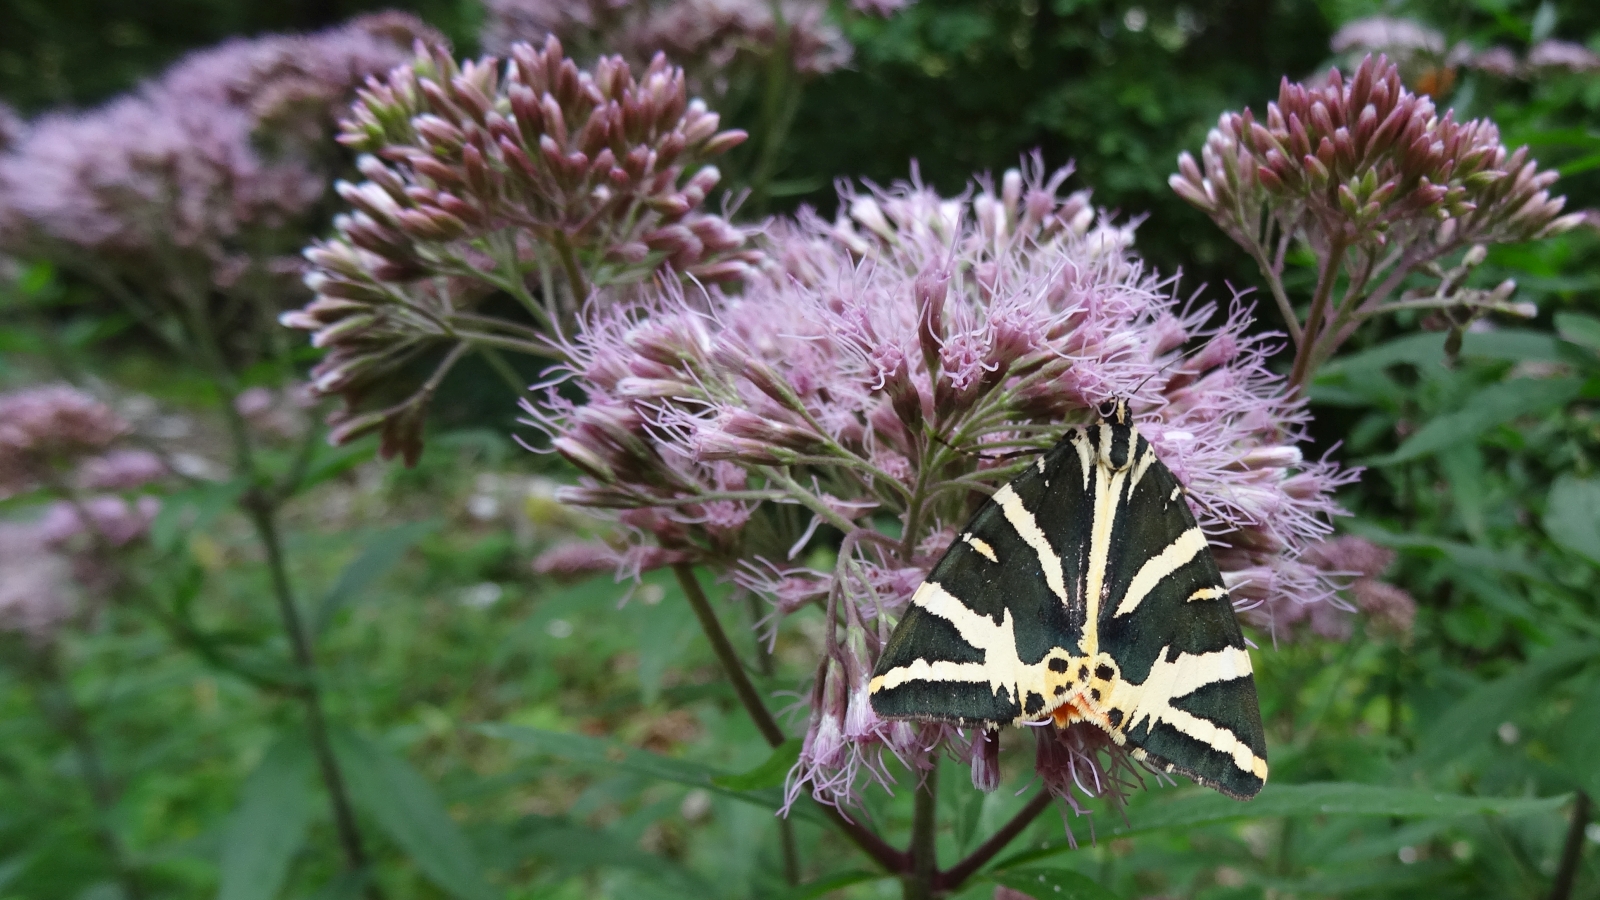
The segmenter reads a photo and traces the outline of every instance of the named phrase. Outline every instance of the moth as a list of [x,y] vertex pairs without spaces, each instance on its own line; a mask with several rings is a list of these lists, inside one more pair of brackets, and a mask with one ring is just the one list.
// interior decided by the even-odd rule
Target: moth
[[1258,794],[1268,776],[1264,736],[1249,655],[1220,572],[1177,479],[1132,424],[1126,402],[1116,399],[1100,406],[1098,423],[1070,428],[1055,446],[982,504],[917,590],[876,665],[869,687],[872,708],[880,717],[944,722],[993,729],[1005,724],[1092,723],[1148,765],[1185,776],[1239,800]]

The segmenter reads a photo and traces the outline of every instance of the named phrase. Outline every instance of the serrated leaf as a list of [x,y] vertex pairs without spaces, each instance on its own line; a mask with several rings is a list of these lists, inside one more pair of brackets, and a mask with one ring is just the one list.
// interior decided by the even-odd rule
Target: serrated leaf
[[1583,385],[1579,379],[1538,379],[1524,378],[1494,384],[1473,395],[1464,409],[1431,419],[1392,453],[1368,461],[1372,465],[1390,465],[1411,460],[1475,440],[1485,431],[1523,416],[1537,414],[1564,405],[1578,395]]
[[313,621],[313,630],[320,634],[340,610],[374,582],[390,571],[414,544],[438,528],[438,522],[410,523],[379,531],[363,541],[362,550],[342,570],[338,579],[317,606]]
[[803,743],[802,739],[792,738],[775,748],[766,760],[756,767],[744,773],[713,776],[710,782],[716,786],[736,791],[749,791],[783,786],[788,774],[798,759]]
[[[575,734],[549,731],[528,726],[498,723],[477,726],[478,731],[488,736],[512,741],[528,752],[612,771],[620,771],[703,789],[772,811],[783,804],[782,791],[776,788],[737,790],[720,785],[715,779],[729,774],[699,763],[667,757],[630,747],[624,744]],[[791,810],[791,818],[821,819],[815,809],[805,804],[796,804]]]
[[814,900],[849,886],[894,878],[881,872],[857,871],[850,871],[822,878],[812,883],[801,885],[783,893],[771,896],[768,900]]
[[291,862],[305,841],[313,804],[311,782],[313,759],[302,735],[284,735],[273,744],[245,782],[239,800],[223,838],[220,885],[217,900],[270,900],[280,894]]
[[1117,900],[1117,896],[1087,876],[1073,870],[1050,868],[1022,868],[993,873],[990,877],[995,882],[1039,900]]
[[476,856],[457,824],[449,815],[433,787],[403,759],[374,740],[353,732],[338,732],[334,744],[354,802],[375,821],[433,883],[458,900],[484,900],[497,896],[484,879]]
[[1556,732],[1554,742],[1558,759],[1562,767],[1578,786],[1592,797],[1600,797],[1600,766],[1596,760],[1596,749],[1600,747],[1600,686],[1591,679],[1586,690],[1577,691],[1579,699]]
[[670,666],[681,658],[700,633],[697,623],[692,617],[683,614],[685,602],[679,590],[675,587],[668,591],[668,597],[653,604],[642,604],[636,615],[637,635],[635,646],[637,662],[635,676],[638,680],[644,705],[653,705],[659,698],[664,678]]
[[[1423,789],[1334,782],[1293,785],[1269,784],[1254,799],[1244,803],[1200,788],[1188,795],[1146,804],[1145,808],[1131,813],[1128,824],[1117,823],[1108,830],[1112,838],[1168,829],[1189,828],[1250,819],[1305,815],[1318,816],[1377,816],[1400,818],[1453,817],[1484,814],[1521,815],[1547,814],[1559,809],[1566,800],[1564,796],[1541,798],[1510,798],[1467,796]],[[1010,856],[998,865],[1003,870],[1072,850],[1073,842],[1064,839]],[[1076,840],[1088,840],[1087,834]]]
[[1415,768],[1425,771],[1435,768],[1467,748],[1486,740],[1502,723],[1516,716],[1531,700],[1539,696],[1543,685],[1566,669],[1595,658],[1600,652],[1600,648],[1589,642],[1570,642],[1544,650],[1512,673],[1472,690],[1447,709],[1422,735],[1413,762]]
[[1600,318],[1578,313],[1566,312],[1557,312],[1553,320],[1558,333],[1563,340],[1600,352]]
[[522,853],[542,858],[558,868],[574,872],[598,869],[628,869],[646,873],[657,879],[689,892],[686,896],[707,897],[715,894],[701,877],[671,860],[638,849],[629,842],[605,831],[586,827],[561,820],[530,817],[526,821],[534,825],[515,844]]
[[[1426,374],[1444,362],[1444,335],[1434,333],[1417,333],[1398,338],[1364,351],[1339,358],[1321,367],[1317,380],[1336,379],[1352,371],[1378,369],[1402,363],[1415,365]],[[1564,358],[1556,337],[1545,333],[1524,329],[1503,329],[1491,332],[1469,332],[1464,334],[1460,357],[1512,362],[1535,361],[1558,361]]]
[[1543,521],[1545,533],[1556,543],[1600,566],[1600,480],[1576,478],[1570,475],[1563,475],[1555,480],[1551,488]]

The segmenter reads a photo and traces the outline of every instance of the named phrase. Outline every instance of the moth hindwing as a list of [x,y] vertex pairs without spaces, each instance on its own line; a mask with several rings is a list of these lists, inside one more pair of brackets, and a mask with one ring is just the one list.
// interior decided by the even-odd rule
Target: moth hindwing
[[872,707],[880,716],[990,726],[1054,720],[1058,727],[1081,721],[1097,725],[1142,761],[1244,800],[1259,792],[1267,776],[1264,737],[1250,659],[1219,570],[1175,477],[1132,425],[1120,401],[1095,424],[1070,428],[1055,446],[983,504],[920,586],[878,661],[870,686]]

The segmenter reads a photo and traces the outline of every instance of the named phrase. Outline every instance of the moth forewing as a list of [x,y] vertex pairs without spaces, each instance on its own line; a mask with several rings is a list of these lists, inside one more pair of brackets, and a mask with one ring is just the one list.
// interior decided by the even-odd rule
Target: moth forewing
[[1214,559],[1175,478],[1129,421],[1120,403],[1097,424],[1069,429],[1055,447],[994,494],[973,516],[922,584],[881,655],[870,686],[873,707],[880,716],[981,725],[1089,722],[1103,729],[1137,759],[1243,799],[1258,793],[1266,775],[1264,739],[1248,652]]

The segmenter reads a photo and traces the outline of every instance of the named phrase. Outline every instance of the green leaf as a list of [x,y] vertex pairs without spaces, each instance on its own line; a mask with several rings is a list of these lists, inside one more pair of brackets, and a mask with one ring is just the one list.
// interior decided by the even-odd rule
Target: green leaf
[[894,877],[882,873],[856,870],[835,874],[770,897],[770,900],[813,900],[850,886],[878,881],[885,881]]
[[1117,896],[1085,875],[1070,869],[1044,868],[1009,869],[990,876],[995,882],[1039,900],[1117,900]]
[[1487,739],[1498,726],[1512,718],[1534,698],[1538,697],[1544,684],[1566,669],[1597,657],[1600,648],[1590,642],[1570,642],[1544,650],[1514,672],[1471,691],[1446,710],[1423,734],[1412,763],[1420,771],[1432,770],[1463,751]]
[[[1352,372],[1385,368],[1391,365],[1404,363],[1416,366],[1426,374],[1442,365],[1444,336],[1440,334],[1419,333],[1405,336],[1358,353],[1336,359],[1320,368],[1317,380],[1335,379]],[[1463,335],[1461,357],[1513,362],[1532,361],[1559,361],[1565,358],[1555,337],[1545,333],[1523,329],[1504,329],[1492,332],[1469,332]]]
[[1562,475],[1556,479],[1551,488],[1543,521],[1545,532],[1555,543],[1600,565],[1600,480],[1576,478],[1570,475]]
[[438,528],[438,522],[428,521],[409,523],[380,531],[363,541],[364,546],[360,553],[345,566],[335,584],[321,600],[317,606],[312,625],[315,633],[322,633],[338,611],[397,564],[411,546]]
[[1448,560],[1452,563],[1465,569],[1514,574],[1534,581],[1547,582],[1549,576],[1543,569],[1529,561],[1514,550],[1506,550],[1432,537],[1424,534],[1390,532],[1367,521],[1357,520],[1346,527],[1351,533],[1387,547],[1403,550],[1428,551],[1430,555]]
[[[531,752],[609,771],[623,771],[642,776],[699,788],[761,807],[769,811],[779,808],[783,802],[782,791],[776,788],[737,790],[718,783],[717,778],[728,775],[702,764],[662,756],[618,743],[575,734],[550,731],[522,725],[492,723],[478,726],[477,730],[486,735],[510,741]],[[820,820],[820,816],[811,805],[795,804],[790,817]]]
[[[1440,884],[1447,875],[1456,868],[1452,863],[1438,861],[1425,861],[1406,865],[1363,865],[1301,878],[1267,879],[1259,883],[1281,895],[1315,897],[1326,897],[1359,892],[1365,894],[1381,889],[1394,889],[1405,885]],[[1408,894],[1412,896],[1428,896],[1432,891],[1418,890]]]
[[[1327,782],[1295,785],[1268,784],[1256,798],[1245,803],[1202,789],[1169,799],[1164,795],[1145,804],[1145,808],[1130,814],[1130,823],[1114,825],[1109,831],[1112,838],[1154,831],[1225,823],[1239,820],[1303,815],[1326,816],[1379,816],[1397,818],[1454,817],[1485,814],[1518,815],[1548,814],[1560,808],[1567,798],[1563,796],[1540,798],[1511,798],[1467,796],[1428,790],[1352,783]],[[1037,849],[1020,852],[1002,861],[997,868],[1007,869],[1071,850],[1073,842],[1064,838]]]
[[581,826],[559,819],[529,816],[520,823],[528,832],[514,844],[519,852],[544,859],[559,869],[578,872],[596,869],[628,869],[649,874],[654,879],[671,883],[674,887],[687,891],[686,896],[709,897],[715,894],[700,876],[669,859],[637,849],[631,842],[606,831]]
[[783,786],[788,773],[796,763],[803,745],[803,739],[791,738],[776,748],[764,762],[745,773],[713,776],[710,782],[716,786],[736,791],[747,791]]
[[635,674],[640,686],[643,702],[652,706],[659,698],[662,684],[668,668],[681,657],[701,632],[694,618],[683,614],[685,602],[675,585],[665,598],[652,603],[636,598],[641,608],[636,611],[636,644],[637,667]]
[[244,490],[245,483],[241,478],[230,481],[209,483],[172,493],[163,498],[160,510],[152,521],[148,534],[152,546],[163,552],[170,552],[176,549],[186,534],[204,531],[217,516],[237,499]]
[[1554,742],[1558,760],[1576,785],[1593,797],[1600,797],[1600,768],[1595,759],[1596,748],[1600,748],[1600,687],[1591,680],[1587,690],[1580,691],[1578,701],[1556,732]]
[[1554,321],[1558,333],[1563,340],[1585,347],[1593,351],[1600,352],[1600,319],[1584,314],[1568,312],[1555,313]]
[[431,785],[404,760],[374,740],[353,732],[340,732],[335,734],[335,747],[355,803],[371,816],[431,881],[458,900],[483,900],[497,895],[483,878],[480,866],[470,845]]
[[1522,378],[1492,385],[1473,395],[1464,409],[1434,418],[1421,428],[1392,453],[1368,461],[1373,465],[1389,465],[1414,459],[1475,440],[1480,434],[1495,426],[1564,405],[1578,395],[1583,383],[1576,379],[1536,379]]
[[0,863],[0,889],[3,889],[23,873],[34,860],[33,853],[23,853],[12,856]]
[[303,735],[290,733],[277,739],[244,784],[239,802],[223,838],[219,900],[270,900],[278,895],[284,884],[290,864],[304,842],[312,810],[313,794],[310,785],[313,761]]

